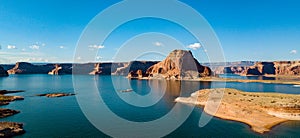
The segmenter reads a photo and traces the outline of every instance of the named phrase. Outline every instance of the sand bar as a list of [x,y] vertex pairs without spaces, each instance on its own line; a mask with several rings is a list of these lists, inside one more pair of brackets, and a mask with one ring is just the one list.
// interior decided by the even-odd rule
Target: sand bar
[[188,104],[192,104],[200,106],[205,106],[209,107],[213,104],[217,104],[221,100],[220,105],[215,112],[209,108],[204,108],[204,111],[209,114],[223,119],[237,121],[245,123],[249,125],[254,132],[263,133],[269,131],[274,126],[286,121],[291,120],[300,120],[300,95],[285,94],[275,93],[267,93],[263,92],[259,93],[249,92],[245,92],[234,89],[227,89],[206,89],[198,91],[192,94],[191,97],[179,97],[174,101]]

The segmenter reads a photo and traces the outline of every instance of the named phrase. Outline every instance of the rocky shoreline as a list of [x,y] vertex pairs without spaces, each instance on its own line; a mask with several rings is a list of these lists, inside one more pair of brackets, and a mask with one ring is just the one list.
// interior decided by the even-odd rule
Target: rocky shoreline
[[205,78],[201,78],[196,80],[189,80],[192,81],[202,81],[206,82],[204,81],[211,82],[234,82],[251,83],[262,83],[279,84],[287,84],[296,85],[300,85],[300,80],[283,80],[285,79],[281,80],[255,80],[239,79],[227,78],[211,77],[203,77]]
[[18,113],[19,113],[21,112],[16,110],[6,109],[0,108],[0,118],[3,118],[14,115]]
[[[25,130],[23,129],[23,125],[22,123],[10,122],[0,122],[0,137],[11,137],[25,133]],[[20,96],[7,96],[3,94],[6,94],[20,92],[25,92],[21,90],[15,90],[11,91],[5,90],[0,90],[0,106],[9,104],[11,102],[17,100],[23,100],[24,98]],[[0,108],[0,118],[4,118],[10,116],[20,113],[20,111],[9,109]]]
[[[191,104],[199,106],[205,106],[204,111],[209,114],[223,119],[237,121],[250,125],[252,130],[259,133],[263,133],[269,131],[274,126],[286,121],[293,120],[300,120],[300,95],[273,93],[255,92],[245,92],[234,89],[221,89],[208,89],[200,90],[194,93],[189,97],[179,97],[174,101],[179,103]],[[215,106],[220,102],[215,113],[213,107],[217,107]]]
[[3,137],[7,138],[23,134],[25,133],[25,130],[23,129],[23,125],[22,123],[8,122],[0,122],[0,137]]

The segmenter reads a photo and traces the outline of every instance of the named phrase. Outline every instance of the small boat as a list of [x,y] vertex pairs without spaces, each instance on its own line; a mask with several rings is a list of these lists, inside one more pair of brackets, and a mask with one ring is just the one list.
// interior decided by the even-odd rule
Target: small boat
[[127,90],[122,90],[119,92],[132,92],[134,90],[130,89],[125,89]]

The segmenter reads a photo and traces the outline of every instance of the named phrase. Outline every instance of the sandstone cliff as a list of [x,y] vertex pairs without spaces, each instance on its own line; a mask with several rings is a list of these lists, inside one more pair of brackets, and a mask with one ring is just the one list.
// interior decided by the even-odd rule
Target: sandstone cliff
[[217,74],[224,74],[228,73],[233,74],[240,74],[244,72],[246,70],[247,66],[231,66],[227,67],[221,66],[219,67],[218,67],[213,71]]
[[130,71],[127,77],[130,78],[135,78],[142,79],[144,77],[149,77],[145,75],[142,70],[137,70],[136,72],[132,71]]
[[211,70],[209,67],[203,66],[194,58],[191,52],[192,51],[180,50],[173,50],[166,58],[166,59],[152,66],[146,71],[145,75],[149,77],[150,78],[154,78],[177,79],[179,80],[184,79],[196,79],[202,77],[211,76],[212,74]]
[[5,70],[4,69],[4,68],[0,66],[0,77],[4,77],[8,76],[8,72]]
[[273,62],[258,62],[253,66],[247,68],[242,74],[243,75],[284,75],[291,76],[300,75],[300,61],[277,61]]
[[43,65],[34,65],[29,63],[23,62],[20,62],[16,63],[15,67],[9,70],[8,71],[9,74],[48,74],[48,72],[52,70],[53,66],[54,65],[49,64]]
[[237,61],[233,62],[220,62],[206,63],[202,63],[202,65],[210,67],[212,71],[216,74],[233,73],[238,74],[244,70],[243,68],[251,66],[252,66],[257,62],[251,61]]

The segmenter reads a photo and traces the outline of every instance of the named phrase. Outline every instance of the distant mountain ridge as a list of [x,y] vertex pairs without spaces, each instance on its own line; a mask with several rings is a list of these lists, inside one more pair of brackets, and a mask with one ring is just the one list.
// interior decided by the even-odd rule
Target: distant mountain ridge
[[18,62],[14,65],[1,65],[3,70],[7,70],[8,74],[46,74],[55,75],[74,74],[80,74],[101,75],[127,75],[128,73],[129,72],[124,73],[125,69],[123,72],[122,70],[125,66],[130,64],[130,66],[125,70],[128,71],[136,71],[138,66],[138,68],[143,67],[145,72],[148,67],[149,67],[158,62],[150,61],[132,61],[132,62],[110,63],[88,63],[78,64],[80,63],[74,64],[69,63],[63,64],[65,63],[59,64],[50,64],[52,63],[46,64],[33,64],[25,62]]
[[[140,69],[144,75],[149,68],[155,64],[160,63],[157,61],[131,61],[133,62],[105,63],[86,63],[82,64],[76,63],[77,64],[67,63],[51,63],[35,64],[24,62],[19,62],[14,65],[10,64],[0,64],[0,76],[6,76],[8,70],[8,74],[49,74],[56,75],[71,74],[73,73],[72,68],[76,67],[81,70],[77,74],[103,75],[128,75],[129,72],[136,72]],[[202,66],[206,66],[210,68],[213,73],[218,74],[222,74],[229,73],[243,75],[300,75],[300,61],[282,61],[266,62],[244,61],[240,61],[238,62],[229,62],[207,63],[202,63]]]

